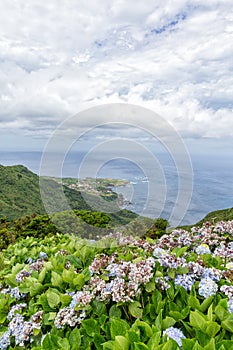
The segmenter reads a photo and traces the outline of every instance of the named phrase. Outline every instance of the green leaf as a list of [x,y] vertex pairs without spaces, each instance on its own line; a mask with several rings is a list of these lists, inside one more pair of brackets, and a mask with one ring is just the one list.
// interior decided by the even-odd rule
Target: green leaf
[[[102,350],[103,348],[102,344],[105,342],[105,338],[102,335],[96,334],[94,336],[94,344],[96,349],[98,350]],[[71,349],[71,350],[75,350],[78,348],[73,348],[75,349]]]
[[150,282],[145,285],[145,290],[149,293],[155,290],[155,283],[154,282]]
[[202,313],[198,311],[191,311],[190,314],[190,325],[194,327],[195,328],[199,329],[203,331],[205,331],[206,325],[206,319]]
[[35,281],[31,282],[30,291],[30,296],[32,296],[32,297],[37,295],[41,293],[41,292],[44,288],[44,287],[39,281],[38,283],[36,279]]
[[232,333],[233,333],[233,320],[229,319],[225,319],[225,320],[221,322],[221,326],[226,330]]
[[103,350],[114,350],[115,348],[115,341],[111,340],[112,341],[108,341],[102,344],[103,348]]
[[170,311],[169,314],[171,317],[177,321],[182,320],[184,317],[180,312],[176,311]]
[[64,269],[62,273],[62,278],[64,282],[71,284],[73,283],[73,279],[76,277],[75,273],[71,270]]
[[167,316],[166,317],[166,318],[162,320],[162,329],[164,330],[172,326],[176,323],[176,320],[174,318]]
[[214,298],[214,295],[213,295],[209,297],[203,301],[200,307],[200,311],[204,313],[209,307],[211,305]]
[[52,271],[51,283],[53,287],[55,287],[62,288],[63,284],[63,280],[61,276],[61,275],[54,271]]
[[85,279],[83,274],[78,274],[77,277],[74,278],[72,284],[77,290],[81,290],[81,289],[85,283]]
[[227,301],[226,303],[226,309],[222,304],[222,302],[220,305],[220,303],[216,306],[214,311],[219,320],[221,321],[225,320],[228,316],[227,305]]
[[209,321],[207,322],[207,326],[205,332],[205,333],[212,338],[214,338],[216,334],[220,331],[221,328],[220,325],[215,322],[211,321]]
[[[57,342],[59,346],[60,346],[62,350],[70,350],[70,345],[68,339],[64,338],[59,338],[58,342]],[[78,347],[74,348],[77,349],[77,348]]]
[[100,328],[97,321],[93,319],[87,319],[83,321],[82,322],[82,326],[86,331],[86,332],[89,336],[94,337],[94,336],[97,332],[98,334],[100,330],[99,328]]
[[130,343],[127,338],[126,338],[123,336],[119,335],[115,337],[115,343],[114,350],[128,350],[130,346]]
[[143,313],[143,309],[139,308],[141,307],[141,304],[137,301],[133,301],[135,302],[130,303],[128,307],[129,311],[129,312],[133,317],[137,318],[141,318]]
[[94,314],[98,315],[96,316],[101,316],[102,314],[106,314],[106,304],[105,306],[104,302],[99,301],[95,299],[92,303],[92,307]]
[[[153,333],[151,328],[149,324],[143,321],[140,321],[138,318],[132,326],[131,329],[136,330],[140,330],[141,336],[142,337],[143,335],[145,339],[151,337]],[[143,340],[145,340],[141,338],[141,342]]]
[[195,339],[188,339],[184,338],[183,340],[182,338],[182,350],[193,350],[195,343]]
[[197,310],[195,309],[200,310],[201,307],[200,304],[199,300],[194,296],[192,295],[190,295],[188,299],[188,306],[193,309],[195,310]]
[[51,308],[55,308],[60,302],[60,298],[58,294],[50,290],[46,293],[48,303]]
[[139,342],[140,340],[140,331],[139,329],[135,330],[132,330],[130,329],[127,334],[127,337],[130,342],[130,343]]
[[47,269],[44,267],[39,274],[38,278],[38,282],[42,283],[44,280],[47,273]]
[[158,330],[162,330],[162,310],[161,310],[155,321],[155,325]]
[[204,346],[208,344],[211,339],[207,334],[202,331],[198,329],[194,330],[196,331],[196,337],[198,340],[201,346]]
[[223,346],[224,350],[233,350],[233,340],[222,340],[221,342],[217,343],[217,349],[219,350],[223,350],[221,349]]
[[79,348],[81,344],[81,337],[80,332],[78,328],[74,328],[71,332],[69,336],[69,343],[71,347],[71,350],[75,350]]
[[179,348],[178,344],[173,340],[171,339],[169,339],[164,345],[162,348],[162,350],[178,350]]
[[161,333],[160,331],[155,333],[154,333],[147,344],[150,350],[157,350],[161,339]]
[[119,336],[124,336],[126,334],[130,327],[126,321],[116,318],[111,318],[110,321],[110,329],[111,339],[115,339],[116,336],[121,335]]
[[204,350],[216,350],[215,344],[215,340],[212,338],[209,343],[205,346],[204,345]]
[[109,317],[112,318],[112,317],[121,318],[122,313],[119,307],[116,306],[118,305],[113,304],[115,305],[112,305],[109,311]]
[[137,350],[149,350],[148,346],[141,342],[136,342],[138,343],[134,343],[134,349]]

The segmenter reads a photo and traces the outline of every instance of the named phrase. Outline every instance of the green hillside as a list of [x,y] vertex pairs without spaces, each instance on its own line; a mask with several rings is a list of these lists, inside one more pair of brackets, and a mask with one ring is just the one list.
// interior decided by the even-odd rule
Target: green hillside
[[[5,216],[12,221],[26,215],[31,215],[32,213],[41,214],[45,214],[46,212],[41,197],[39,182],[39,176],[35,174],[22,165],[8,166],[4,166],[0,165],[0,218]],[[53,180],[48,178],[43,180],[43,187],[46,188],[46,192],[51,193],[50,198],[52,202],[47,205],[51,204],[51,208],[56,208],[52,211],[60,211],[67,208],[67,201],[71,209],[82,209],[89,210],[91,209],[79,191],[71,189],[65,186],[63,187],[65,198],[58,189],[60,188],[59,184]]]
[[201,225],[205,222],[208,221],[212,223],[217,223],[215,222],[222,221],[233,220],[233,208],[226,208],[228,209],[224,209],[215,211],[209,213],[201,220],[197,223],[197,225]]

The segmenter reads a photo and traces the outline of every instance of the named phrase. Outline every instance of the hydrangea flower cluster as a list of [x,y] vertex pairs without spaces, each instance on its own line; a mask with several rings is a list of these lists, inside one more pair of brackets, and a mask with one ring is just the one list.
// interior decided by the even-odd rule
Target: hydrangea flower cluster
[[10,296],[11,297],[16,299],[19,300],[25,297],[27,295],[25,294],[20,292],[18,287],[11,288],[13,287],[10,287],[10,286],[6,288],[1,290],[0,293],[5,294],[9,294]]
[[[37,271],[40,272],[43,268],[44,264],[44,260],[48,258],[47,254],[43,252],[40,252],[39,257],[36,261],[30,258],[27,260],[28,264],[27,269],[24,269],[17,274],[16,277],[16,282],[20,283],[27,277],[31,276],[31,275],[33,271]],[[29,267],[29,271],[28,269]]]
[[[39,329],[41,328],[41,324],[43,311],[39,311],[35,314],[33,315],[29,321],[25,321],[23,316],[17,313],[13,318],[10,316],[13,316],[11,310],[7,317],[12,318],[10,322],[8,326],[8,330],[1,336],[0,341],[0,349],[2,350],[6,350],[10,344],[11,342],[11,337],[14,337],[15,344],[21,346],[21,347],[25,347],[25,343],[29,341],[30,337],[33,333],[34,329]],[[22,305],[20,306],[18,310],[23,309]],[[16,309],[13,310],[15,312]]]
[[62,309],[58,312],[55,319],[54,324],[57,327],[55,328],[61,329],[65,326],[67,325],[71,327],[73,327],[75,326],[83,320],[86,316],[85,310],[83,310],[79,311],[75,310],[69,306]]
[[[93,276],[89,282],[90,287],[92,292],[98,299],[102,300],[111,299],[116,302],[123,302],[132,301],[134,296],[139,292],[139,288],[141,284],[148,283],[153,276],[153,269],[155,265],[155,261],[153,257],[133,263],[124,261],[118,262],[116,256],[114,255],[110,257],[102,256],[98,259],[96,257],[89,268]],[[108,276],[108,280],[106,281],[97,276],[102,272]]]
[[182,345],[182,339],[186,338],[185,337],[183,333],[180,329],[174,327],[170,327],[166,329],[163,333],[163,335],[168,337],[169,338],[173,339],[181,348]]
[[199,295],[204,296],[206,298],[211,297],[209,296],[215,295],[218,290],[218,286],[211,278],[207,277],[208,278],[202,278],[199,284],[199,288],[198,291]]
[[211,254],[211,252],[208,245],[207,244],[203,244],[203,243],[199,245],[195,250],[198,255],[205,254]]
[[190,291],[192,287],[193,283],[194,285],[194,280],[190,275],[186,275],[184,274],[182,275],[177,275],[175,278],[174,282],[176,286],[181,286],[187,290],[188,291]]

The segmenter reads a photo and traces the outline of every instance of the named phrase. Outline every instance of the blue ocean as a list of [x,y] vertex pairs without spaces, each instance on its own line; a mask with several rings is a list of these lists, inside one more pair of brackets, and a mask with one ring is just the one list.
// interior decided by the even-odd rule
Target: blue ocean
[[[103,163],[97,170],[94,164],[94,160],[86,166],[85,172],[85,176],[97,177],[127,179],[129,182],[128,186],[115,188],[115,191],[123,194],[128,201],[126,205],[127,208],[142,215],[152,217],[163,217],[169,219],[176,200],[179,183],[179,175],[176,168],[166,155],[160,154],[157,158],[165,178],[160,178],[156,179],[157,185],[156,193],[149,193],[151,178],[148,178],[145,171],[132,161],[125,159],[113,159]],[[194,224],[211,211],[232,207],[233,205],[233,162],[227,157],[223,157],[192,155],[191,159],[193,171],[193,179],[192,183],[193,187],[190,202],[181,219],[181,224]],[[36,174],[41,174],[41,152],[0,152],[0,164],[5,165],[10,165],[23,164]],[[85,152],[70,152],[63,161],[60,177],[84,177],[80,175],[80,168],[85,156]],[[59,175],[54,170],[54,166],[59,158],[59,154],[54,154],[47,166],[42,175],[55,176]],[[159,197],[160,187],[164,189],[166,195],[163,200]],[[150,201],[149,206],[147,205],[148,197],[150,197]]]

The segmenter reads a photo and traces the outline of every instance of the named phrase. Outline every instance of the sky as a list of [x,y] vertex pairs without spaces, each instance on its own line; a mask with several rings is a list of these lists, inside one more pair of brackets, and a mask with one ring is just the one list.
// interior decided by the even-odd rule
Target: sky
[[[0,24],[0,150],[42,150],[60,124],[72,116],[89,108],[114,103],[132,104],[151,110],[164,118],[181,136],[190,149],[197,149],[201,152],[221,150],[224,154],[231,154],[233,143],[233,18],[232,0],[212,0],[208,1],[190,0],[138,0],[87,0],[83,1],[71,0],[51,0],[44,2],[36,0],[5,0],[0,2],[1,19]],[[138,138],[138,130],[134,133],[131,128],[124,127],[123,137]],[[89,120],[85,119],[79,122],[83,125],[96,125],[96,118],[89,116]],[[109,138],[109,134],[103,133],[90,136],[99,139]]]

